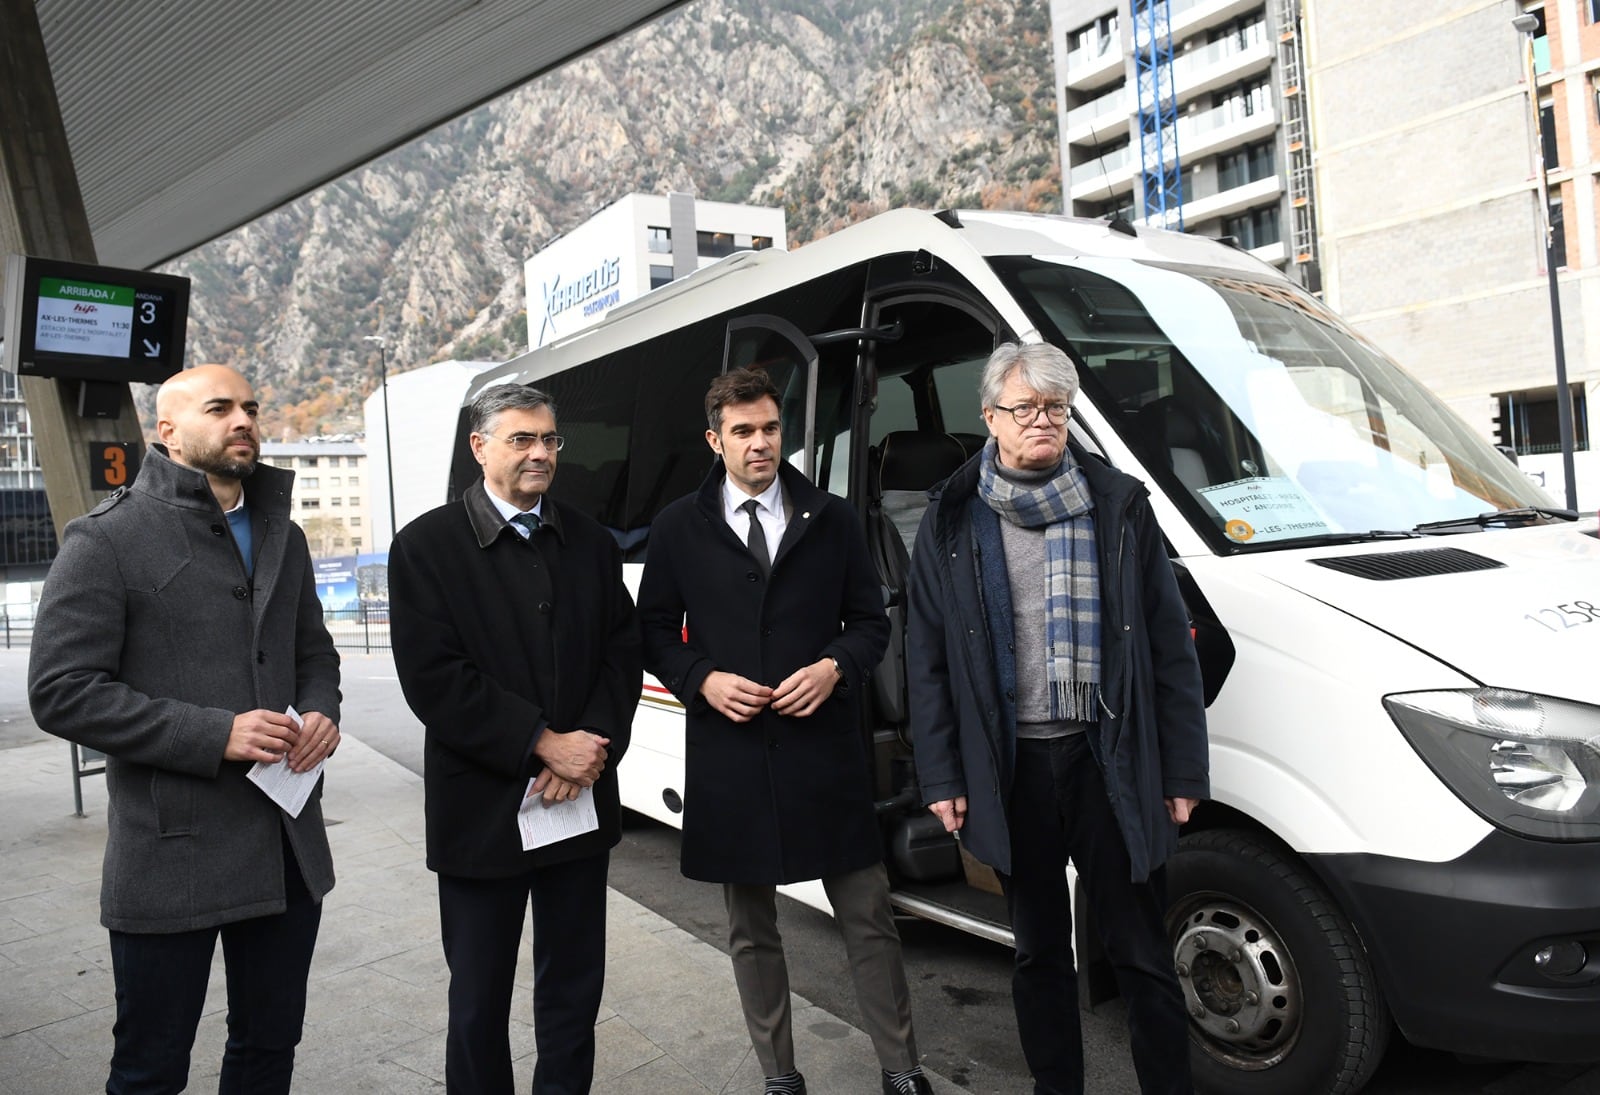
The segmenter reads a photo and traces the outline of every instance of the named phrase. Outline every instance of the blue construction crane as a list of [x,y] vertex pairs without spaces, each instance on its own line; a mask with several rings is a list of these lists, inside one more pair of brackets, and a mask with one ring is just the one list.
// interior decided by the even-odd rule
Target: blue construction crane
[[[1177,104],[1173,78],[1173,53],[1167,0],[1132,0],[1144,216],[1146,223],[1183,230],[1183,200],[1181,167],[1176,130]],[[1176,224],[1168,224],[1168,211],[1176,211]]]

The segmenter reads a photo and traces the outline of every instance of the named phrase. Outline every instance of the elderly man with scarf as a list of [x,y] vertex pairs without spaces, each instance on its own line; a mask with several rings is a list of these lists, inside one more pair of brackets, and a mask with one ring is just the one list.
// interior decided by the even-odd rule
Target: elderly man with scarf
[[908,648],[913,744],[923,800],[974,856],[998,871],[1017,941],[1013,996],[1022,1047],[1039,1095],[1083,1092],[1083,1066],[1066,865],[1074,862],[1128,1010],[1135,1066],[1144,1095],[1190,1093],[1187,1021],[1164,926],[1164,862],[1176,848],[1178,828],[1208,791],[1208,756],[1201,683],[1186,612],[1142,483],[1068,442],[1068,417],[1079,379],[1070,358],[1053,346],[1004,344],[992,354],[981,379],[982,412],[992,436],[983,450],[934,491],[917,539],[909,585]]

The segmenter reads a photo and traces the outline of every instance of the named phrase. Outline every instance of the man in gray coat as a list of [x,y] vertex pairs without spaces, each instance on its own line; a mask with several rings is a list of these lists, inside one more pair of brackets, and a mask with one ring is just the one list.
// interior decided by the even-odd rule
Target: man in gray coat
[[108,831],[102,882],[102,923],[109,929],[117,1008],[108,1093],[183,1090],[216,942],[221,936],[227,970],[229,1028],[218,1092],[288,1092],[304,1014],[307,979],[324,897],[334,881],[317,786],[297,816],[291,816],[245,777],[256,761],[309,773],[339,745],[338,655],[322,622],[306,540],[288,516],[293,473],[258,464],[257,400],[241,374],[214,364],[180,373],[163,384],[157,398],[157,436],[134,484],[69,524],[43,593],[29,670],[30,705],[41,729],[107,754]]

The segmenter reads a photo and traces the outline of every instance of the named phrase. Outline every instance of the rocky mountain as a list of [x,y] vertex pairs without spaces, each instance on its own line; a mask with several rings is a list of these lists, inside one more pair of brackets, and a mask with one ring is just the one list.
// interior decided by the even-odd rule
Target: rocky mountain
[[193,279],[190,360],[233,363],[257,379],[272,437],[290,437],[359,428],[360,402],[377,384],[378,355],[363,335],[385,335],[391,371],[447,358],[503,359],[527,345],[521,265],[527,256],[628,192],[686,191],[713,200],[781,203],[787,210],[791,248],[891,206],[1060,209],[1047,6],[1026,0],[698,0],[168,265]]

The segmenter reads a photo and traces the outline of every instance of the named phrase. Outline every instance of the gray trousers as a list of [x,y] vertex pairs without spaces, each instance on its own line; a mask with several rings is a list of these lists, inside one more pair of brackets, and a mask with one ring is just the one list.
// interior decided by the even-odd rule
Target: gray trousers
[[[903,1072],[918,1063],[900,941],[893,919],[886,868],[881,863],[865,869],[821,879],[846,948],[864,1028],[871,1039],[882,1069]],[[724,884],[733,970],[753,1047],[765,1076],[780,1076],[795,1070],[788,973],[777,921],[775,887],[768,885]]]

